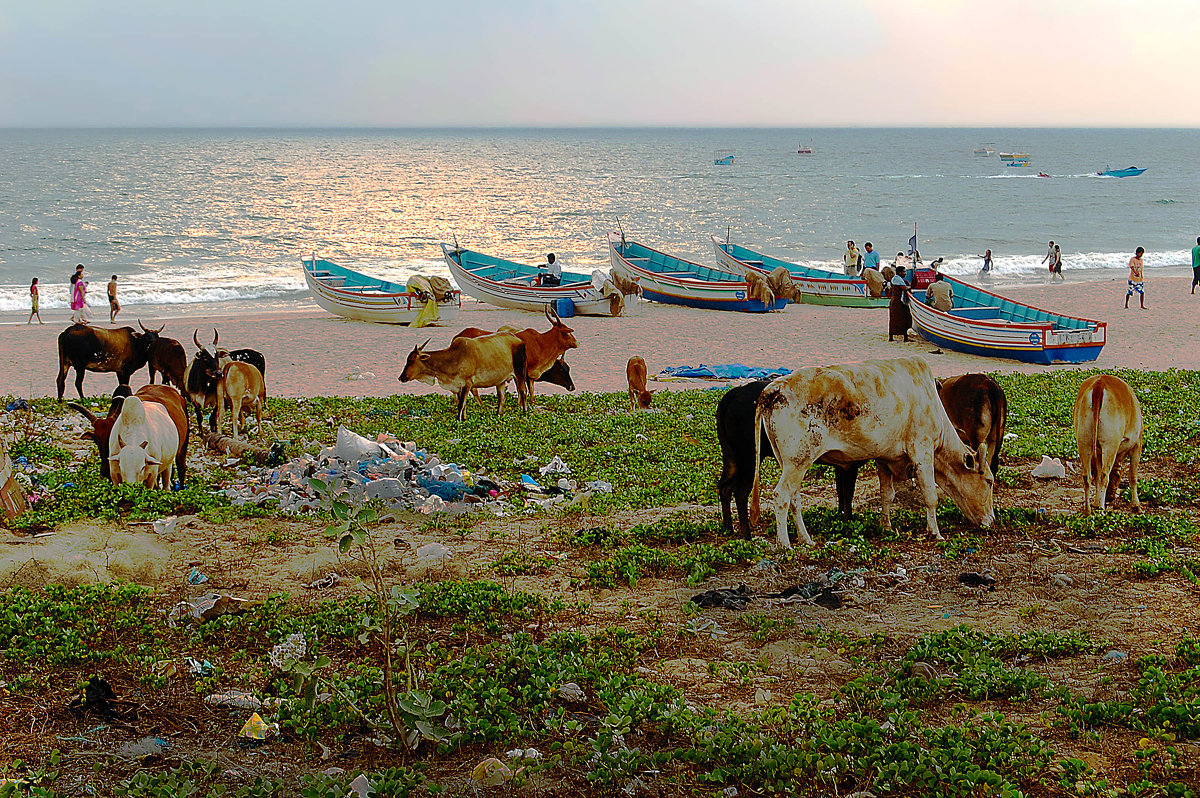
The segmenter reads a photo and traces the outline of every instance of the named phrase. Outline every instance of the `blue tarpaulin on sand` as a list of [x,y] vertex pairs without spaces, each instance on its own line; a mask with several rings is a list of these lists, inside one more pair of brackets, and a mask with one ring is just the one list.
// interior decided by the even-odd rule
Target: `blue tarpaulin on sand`
[[723,379],[763,379],[784,376],[790,374],[791,370],[782,368],[774,369],[747,366],[740,364],[730,364],[710,365],[702,364],[697,366],[670,367],[660,372],[658,376],[692,378]]

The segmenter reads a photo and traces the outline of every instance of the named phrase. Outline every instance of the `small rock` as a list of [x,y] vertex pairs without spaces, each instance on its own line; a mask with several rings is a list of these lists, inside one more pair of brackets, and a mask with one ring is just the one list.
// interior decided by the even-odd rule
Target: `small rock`
[[1055,574],[1050,577],[1050,582],[1053,587],[1060,588],[1070,587],[1073,583],[1073,579],[1065,574]]
[[565,701],[580,703],[586,702],[587,698],[586,694],[582,688],[577,684],[573,682],[569,682],[561,685],[558,689],[559,698]]
[[911,667],[910,672],[912,676],[930,681],[938,679],[939,675],[938,671],[930,664],[922,661],[916,661]]

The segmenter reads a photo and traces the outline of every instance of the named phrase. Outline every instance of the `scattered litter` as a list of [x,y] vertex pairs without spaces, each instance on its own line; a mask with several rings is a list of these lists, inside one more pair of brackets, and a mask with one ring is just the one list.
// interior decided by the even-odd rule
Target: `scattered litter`
[[710,608],[715,607],[736,610],[744,610],[754,596],[744,583],[737,588],[723,588],[710,590],[692,597],[691,601],[701,608]]
[[578,484],[576,480],[570,479],[564,477],[559,479],[556,484],[557,488],[562,491],[568,493],[572,493],[576,491]]
[[735,786],[728,786],[722,790],[722,795],[726,798],[736,798],[739,794],[739,789]]
[[370,371],[365,371],[355,370],[347,375],[346,379],[349,381],[358,381],[371,379],[375,379],[376,377],[375,373]]
[[126,742],[117,749],[117,753],[124,757],[132,759],[141,759],[151,756],[162,756],[170,746],[168,741],[159,737],[144,737],[138,740]]
[[205,583],[209,581],[209,577],[202,573],[195,567],[193,567],[188,577],[188,584],[193,585],[197,585]]
[[1073,579],[1065,574],[1055,574],[1050,577],[1050,582],[1053,587],[1061,588],[1070,587],[1073,583]]
[[253,712],[250,718],[248,719],[239,732],[239,736],[246,739],[262,741],[266,739],[269,734],[278,732],[278,724],[267,724],[257,712]]
[[339,426],[336,441],[333,452],[338,459],[347,462],[356,462],[378,456],[381,452],[379,445],[356,433],[343,426]]
[[319,589],[328,589],[337,585],[339,581],[339,575],[334,572],[330,572],[323,577],[310,583],[304,585],[304,588],[312,590]]
[[83,696],[78,696],[70,702],[69,708],[80,714],[95,713],[107,718],[113,718],[118,716],[117,697],[110,684],[100,676],[93,676],[88,682],[85,687]]
[[8,403],[4,409],[8,412],[29,410],[30,407],[27,401],[23,399],[17,399]]
[[996,582],[995,578],[976,572],[967,572],[960,574],[957,578],[958,582],[968,587],[987,587],[989,591],[994,591]]
[[552,473],[572,474],[572,472],[569,466],[562,460],[560,456],[555,455],[549,463],[539,469],[539,473],[543,476]]
[[423,545],[417,548],[414,554],[418,561],[422,563],[431,563],[440,562],[451,556],[451,551],[444,545],[436,542]]
[[609,494],[613,493],[613,485],[607,481],[599,480],[587,482],[585,486],[589,491],[599,492]]
[[939,678],[939,673],[933,666],[928,663],[921,661],[915,661],[910,668],[910,674],[914,677],[924,679],[928,681],[933,681]]
[[373,794],[373,788],[365,773],[360,773],[348,786],[357,798],[366,798]]
[[511,750],[506,753],[507,759],[528,760],[537,760],[542,758],[542,754],[537,749],[531,748],[521,749],[520,748]]
[[174,534],[178,520],[177,516],[172,515],[153,521],[153,531],[157,534]]
[[189,675],[208,676],[212,674],[213,668],[212,664],[207,660],[202,661],[189,657],[186,661]]
[[204,703],[213,706],[224,706],[242,709],[249,709],[255,711],[269,707],[270,701],[265,702],[246,691],[234,689],[230,689],[223,692],[210,695],[204,698]]
[[1054,479],[1061,479],[1066,477],[1066,470],[1061,460],[1044,455],[1043,454],[1042,461],[1032,469],[1032,476],[1037,478]]
[[521,486],[526,490],[538,492],[544,492],[544,488],[528,474],[522,474],[521,479]]
[[582,703],[586,701],[586,693],[577,683],[569,682],[559,686],[558,691],[559,698],[565,701],[578,703]]
[[472,770],[471,775],[472,780],[485,787],[500,786],[504,784],[512,778],[513,774],[510,768],[498,759],[492,757],[482,761]]
[[539,458],[535,455],[531,454],[521,458],[515,458],[513,461],[513,465],[517,467],[523,467],[529,465],[537,464]]
[[1128,655],[1126,652],[1119,650],[1111,650],[1103,655],[1102,659],[1107,662],[1114,663],[1123,661],[1128,659]]
[[174,606],[168,616],[168,624],[174,628],[180,619],[187,617],[203,622],[224,615],[237,615],[250,609],[258,603],[252,602],[248,599],[216,593],[212,593],[201,597],[182,601]]

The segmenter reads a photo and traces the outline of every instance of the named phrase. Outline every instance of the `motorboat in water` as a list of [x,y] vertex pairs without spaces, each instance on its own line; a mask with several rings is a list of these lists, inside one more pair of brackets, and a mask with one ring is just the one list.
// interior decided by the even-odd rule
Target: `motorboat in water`
[[1097,173],[1098,176],[1105,177],[1122,177],[1137,176],[1146,171],[1146,168],[1141,168],[1134,166],[1130,166],[1122,169],[1113,169],[1109,167],[1104,170]]

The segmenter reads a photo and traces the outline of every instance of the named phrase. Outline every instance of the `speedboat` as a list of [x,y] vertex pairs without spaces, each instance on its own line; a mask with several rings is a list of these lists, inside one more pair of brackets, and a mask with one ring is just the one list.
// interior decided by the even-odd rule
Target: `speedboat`
[[1043,172],[1039,172],[1036,177],[1043,178],[1048,178],[1052,176],[1047,173]]
[[1107,177],[1123,177],[1136,176],[1141,174],[1147,169],[1131,166],[1121,169],[1106,168],[1105,170],[1098,172],[1098,176]]

